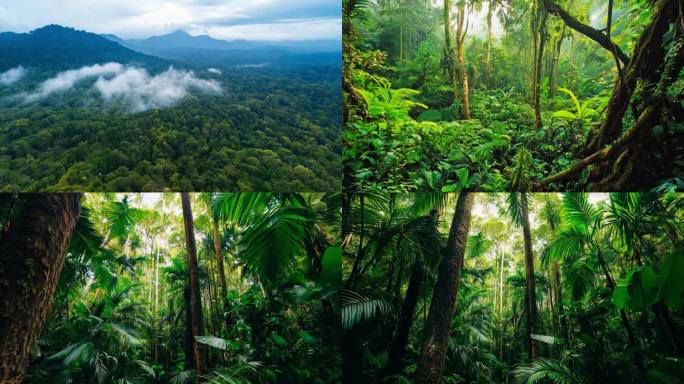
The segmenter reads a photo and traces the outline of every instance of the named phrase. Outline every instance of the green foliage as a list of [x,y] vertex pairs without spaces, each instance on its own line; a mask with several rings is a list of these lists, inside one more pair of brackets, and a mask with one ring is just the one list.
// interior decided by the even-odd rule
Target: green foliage
[[[78,83],[75,91],[59,95],[36,104],[8,105],[7,100],[23,90],[6,87],[0,89],[0,191],[154,191],[169,190],[212,191],[337,190],[340,183],[340,149],[341,101],[339,94],[339,65],[289,69],[225,70],[220,80],[229,89],[220,96],[192,95],[174,107],[129,114],[125,106],[110,105],[85,97],[92,82]],[[52,72],[26,79],[25,91],[32,90]]]
[[539,358],[528,366],[519,366],[514,371],[517,384],[533,384],[549,382],[555,384],[581,384],[588,383],[588,380],[577,375],[569,368],[560,362],[554,360],[543,358]]
[[342,325],[344,329],[351,329],[363,322],[369,321],[379,316],[388,316],[393,314],[394,310],[388,302],[382,299],[373,299],[349,290],[342,290]]

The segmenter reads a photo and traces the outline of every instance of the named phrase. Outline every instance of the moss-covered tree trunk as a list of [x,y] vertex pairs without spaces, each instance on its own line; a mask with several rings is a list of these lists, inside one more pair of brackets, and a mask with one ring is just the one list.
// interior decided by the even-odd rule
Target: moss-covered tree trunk
[[469,192],[462,192],[458,198],[454,215],[451,225],[447,242],[440,265],[438,278],[434,288],[420,356],[415,376],[415,383],[420,384],[431,384],[440,383],[447,353],[449,335],[451,328],[464,260],[464,254],[467,241],[471,218],[471,212],[474,201],[474,194]]
[[23,381],[33,343],[42,330],[51,307],[53,297],[63,266],[67,248],[80,214],[82,193],[59,194],[36,194],[20,195],[15,198],[21,200],[21,209],[16,220],[5,229],[0,244],[0,383],[9,384],[17,384]]

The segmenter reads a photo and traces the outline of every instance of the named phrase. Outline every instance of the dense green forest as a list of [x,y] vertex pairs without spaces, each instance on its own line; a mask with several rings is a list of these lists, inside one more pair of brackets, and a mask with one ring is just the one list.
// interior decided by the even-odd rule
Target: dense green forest
[[341,364],[338,297],[341,283],[340,194],[253,193],[153,194],[70,194],[0,194],[1,235],[0,240],[0,382],[7,384],[24,383],[180,383],[201,382],[233,384],[248,383],[338,383],[341,377]]
[[523,192],[492,194],[464,192],[457,195],[439,193],[409,194],[366,193],[345,195],[342,214],[343,258],[342,325],[344,329],[344,383],[516,383],[523,384],[638,383],[682,383],[684,379],[684,280],[684,194],[625,193],[593,194],[582,193],[534,194]]
[[684,75],[684,24],[681,0],[626,0],[622,1],[552,0],[509,1],[505,0],[400,0],[343,0],[344,65],[343,74],[345,131],[343,135],[346,184],[358,190],[429,191],[454,192],[465,186],[482,191],[522,190],[597,191],[659,189],[666,191],[684,188]]
[[125,105],[106,103],[88,91],[93,82],[78,83],[74,89],[34,103],[17,103],[11,97],[22,92],[31,92],[42,80],[56,73],[29,69],[26,79],[11,87],[0,87],[0,190],[11,191],[157,191],[166,189],[195,191],[218,190],[251,191],[329,191],[340,185],[340,129],[339,66],[322,66],[298,69],[246,68],[225,68],[222,75],[212,77],[226,88],[220,95],[189,95],[179,105],[130,114]]

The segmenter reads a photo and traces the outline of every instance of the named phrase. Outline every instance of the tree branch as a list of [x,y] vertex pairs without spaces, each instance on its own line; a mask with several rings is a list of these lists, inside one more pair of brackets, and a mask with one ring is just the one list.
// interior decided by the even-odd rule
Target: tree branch
[[571,28],[584,35],[597,43],[607,50],[612,53],[614,52],[623,64],[628,65],[630,58],[623,51],[604,34],[600,31],[591,27],[581,22],[572,16],[558,5],[551,0],[542,0],[548,12],[560,18]]

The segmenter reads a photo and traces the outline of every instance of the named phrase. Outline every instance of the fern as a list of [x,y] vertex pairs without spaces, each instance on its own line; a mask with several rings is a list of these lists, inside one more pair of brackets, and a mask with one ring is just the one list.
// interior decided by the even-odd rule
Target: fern
[[554,360],[543,358],[539,358],[529,365],[519,366],[513,372],[515,376],[517,384],[535,384],[539,383],[568,384],[584,384],[589,382],[587,379],[574,374],[568,367]]

